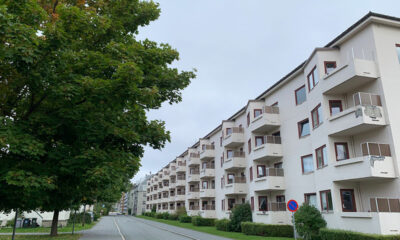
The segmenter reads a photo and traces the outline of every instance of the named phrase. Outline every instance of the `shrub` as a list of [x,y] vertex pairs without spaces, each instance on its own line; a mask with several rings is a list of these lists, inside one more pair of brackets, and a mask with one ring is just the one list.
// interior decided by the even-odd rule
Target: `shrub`
[[192,224],[195,226],[214,226],[215,220],[216,219],[210,218],[204,218],[200,216],[194,216],[196,217],[192,217]]
[[181,215],[183,216],[179,216],[179,221],[183,223],[191,223],[192,221],[192,217],[187,215]]
[[163,217],[163,213],[155,213],[155,218],[160,219],[164,218]]
[[231,221],[227,219],[222,219],[220,220],[215,220],[215,225],[217,230],[229,232],[227,231],[231,231],[230,230]]
[[188,215],[187,214],[187,212],[185,207],[184,206],[182,207],[177,208],[176,213],[178,216]]
[[393,236],[385,235],[387,236],[381,235],[367,234],[349,231],[330,229],[320,229],[320,236],[322,240],[339,240],[343,239],[350,240],[400,240],[400,235],[391,235]]
[[156,205],[153,205],[151,211],[151,212],[156,213],[156,209],[157,209]]
[[232,213],[230,217],[231,223],[230,229],[231,231],[240,232],[241,230],[241,223],[244,222],[252,222],[252,215],[251,208],[250,204],[246,203],[247,204],[243,204],[235,206],[232,210]]
[[176,214],[170,214],[168,217],[169,220],[178,220],[178,217],[180,217]]
[[285,237],[292,238],[293,236],[293,227],[290,225],[274,225],[258,223],[246,222],[242,222],[241,227],[243,233],[247,235],[254,235],[270,237]]
[[296,227],[296,229],[300,236],[301,236],[306,240],[314,239],[318,239],[319,233],[320,228],[324,228],[326,226],[326,222],[323,218],[319,210],[313,206],[307,204],[303,204],[294,215]]
[[70,215],[70,217],[68,221],[69,224],[72,224],[73,222],[78,223],[83,223],[83,219],[85,222],[85,224],[89,224],[92,223],[92,218],[90,214],[86,212],[84,217],[83,213],[84,215],[83,211],[82,213],[76,213],[76,217],[75,214],[75,213]]
[[168,212],[164,212],[163,214],[162,212],[162,218],[166,220],[169,218],[169,213]]

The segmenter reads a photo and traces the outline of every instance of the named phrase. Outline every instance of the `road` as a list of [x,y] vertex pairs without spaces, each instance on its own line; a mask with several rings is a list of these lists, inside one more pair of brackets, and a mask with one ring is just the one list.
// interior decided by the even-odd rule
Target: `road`
[[99,223],[91,229],[84,232],[82,238],[79,240],[231,240],[229,239],[220,237],[204,233],[165,224],[148,220],[127,216],[110,216],[106,217],[102,217]]

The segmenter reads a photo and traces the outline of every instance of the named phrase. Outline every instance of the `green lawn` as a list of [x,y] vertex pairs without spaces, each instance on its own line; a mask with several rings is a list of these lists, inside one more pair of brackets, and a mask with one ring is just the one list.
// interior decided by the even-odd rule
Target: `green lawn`
[[[17,228],[16,231],[18,233],[38,233],[36,232],[45,233],[50,233],[50,228],[48,227],[39,227],[35,228]],[[84,228],[83,226],[82,228],[82,224],[76,223],[75,226],[75,231],[84,230],[92,228],[97,222],[94,222],[90,224],[85,224]],[[58,228],[58,232],[72,232],[72,225],[68,225],[68,226],[62,228]],[[12,228],[0,228],[0,233],[12,233]],[[2,238],[0,238],[0,240],[2,240]]]
[[288,240],[293,238],[266,237],[256,236],[244,235],[243,233],[218,231],[215,227],[202,227],[194,226],[190,223],[181,223],[178,221],[159,219],[149,217],[145,216],[138,216],[138,218],[142,218],[145,219],[159,222],[179,227],[186,228],[194,230],[211,234],[223,237],[239,240]]
[[[78,240],[81,236],[80,234],[76,234],[72,235],[68,234],[64,234],[56,237],[44,236],[35,236],[29,235],[31,236],[24,236],[18,235],[14,238],[17,240],[57,240]],[[2,235],[4,236],[0,236],[0,240],[10,240],[11,238],[11,236],[6,236]]]

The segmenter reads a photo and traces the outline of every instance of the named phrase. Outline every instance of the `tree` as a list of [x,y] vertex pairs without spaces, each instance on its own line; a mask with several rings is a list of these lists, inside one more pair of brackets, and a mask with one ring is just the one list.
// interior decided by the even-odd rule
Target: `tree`
[[180,71],[170,66],[180,55],[167,44],[158,44],[149,40],[140,41],[136,39],[139,27],[144,27],[159,17],[160,11],[158,4],[151,1],[127,0],[0,0],[0,160],[0,206],[0,210],[39,208],[46,211],[54,211],[51,235],[57,235],[58,212],[79,204],[89,204],[97,201],[112,202],[125,188],[124,184],[138,171],[145,144],[159,150],[170,138],[163,122],[158,120],[147,120],[146,113],[152,109],[158,109],[164,101],[172,104],[181,101],[181,92],[195,76],[192,71]]
[[246,203],[245,204],[241,204],[236,206],[232,209],[232,213],[230,217],[230,229],[231,231],[240,232],[241,230],[241,223],[244,222],[252,222],[252,215],[251,208],[250,204]]
[[326,222],[323,218],[319,210],[313,206],[310,205],[306,203],[299,207],[298,211],[294,214],[296,229],[299,234],[305,239],[307,240],[314,239],[318,239],[319,233],[320,228],[322,228],[326,226]]

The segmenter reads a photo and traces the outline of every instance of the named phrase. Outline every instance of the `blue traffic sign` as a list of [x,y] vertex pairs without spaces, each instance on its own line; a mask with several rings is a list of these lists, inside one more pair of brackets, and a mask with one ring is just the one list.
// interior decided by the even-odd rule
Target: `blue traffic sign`
[[295,212],[297,211],[299,206],[297,202],[294,200],[289,200],[287,204],[287,209],[291,212]]

